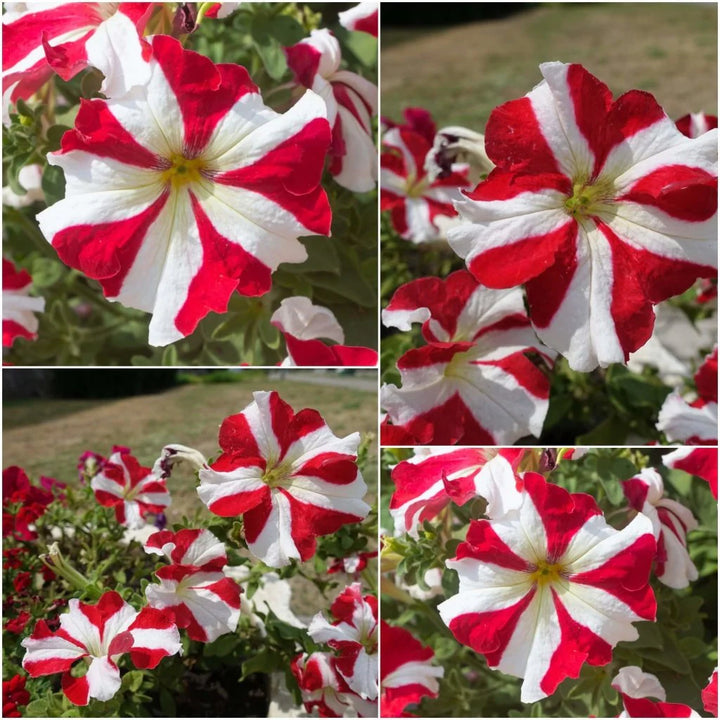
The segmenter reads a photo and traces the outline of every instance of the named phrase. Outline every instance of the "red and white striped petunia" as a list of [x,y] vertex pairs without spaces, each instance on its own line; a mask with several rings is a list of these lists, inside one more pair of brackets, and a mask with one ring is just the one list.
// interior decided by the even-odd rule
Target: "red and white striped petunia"
[[525,285],[532,321],[542,341],[565,356],[573,369],[583,372],[624,360],[650,338],[654,322],[653,305],[688,288],[697,278],[716,275],[717,130],[690,140],[679,131],[650,94],[632,90],[614,101],[608,88],[580,65],[553,62],[540,65],[544,80],[525,96],[494,109],[486,126],[486,151],[497,168],[456,206],[464,223],[448,231],[448,241],[481,283],[497,288]]
[[[643,672],[638,666],[626,666],[621,668],[611,682],[612,687],[621,694],[624,710],[618,717],[656,718],[667,717],[702,717],[689,706],[683,704],[666,702],[666,692],[655,675]],[[660,702],[653,702],[649,697],[657,698]]]
[[[378,356],[376,351],[366,347],[344,345],[344,332],[332,311],[327,308],[313,304],[307,297],[295,296],[283,299],[280,306],[271,316],[271,323],[282,332],[285,340],[288,357],[282,362],[282,366],[377,366]],[[320,341],[320,337],[332,340],[339,344],[330,346]]]
[[165,556],[171,564],[158,569],[155,573],[160,580],[160,584],[149,584],[146,589],[148,604],[152,607],[168,611],[172,614],[178,627],[186,629],[190,638],[202,642],[211,642],[221,635],[235,631],[240,616],[241,588],[234,580],[226,575],[223,569],[228,562],[224,544],[208,530],[184,529],[175,533],[165,530],[152,534],[144,544],[146,552]]
[[423,452],[397,464],[392,470],[391,477],[395,487],[389,506],[390,513],[394,521],[394,534],[398,536],[408,532],[413,538],[418,538],[418,528],[427,520],[431,520],[452,502],[461,505],[478,495],[477,477],[492,458],[500,453],[515,469],[525,453],[525,449],[503,449],[499,451],[487,448],[466,448],[462,449],[437,449],[430,453]]
[[403,717],[407,707],[419,703],[423,696],[437,697],[439,689],[438,679],[444,675],[444,668],[432,664],[434,653],[432,648],[425,646],[403,628],[390,625],[382,620],[380,636],[381,649],[380,664],[380,717]]
[[[60,616],[60,627],[55,633],[50,630],[45,620],[39,620],[32,634],[21,642],[26,651],[22,665],[32,678],[62,672],[62,688],[65,695],[76,705],[87,705],[90,698],[106,701],[112,698],[121,686],[120,672],[116,662],[121,655],[128,653],[137,668],[155,668],[164,657],[176,654],[181,650],[179,634],[170,614],[146,607],[139,612],[126,603],[117,592],[105,592],[96,605],[87,604],[74,599],[69,600],[69,611]],[[72,666],[83,657],[89,662],[86,674],[78,678],[71,673]]]
[[339,673],[351,689],[362,697],[371,701],[376,699],[378,694],[378,608],[377,597],[370,595],[363,596],[360,583],[355,583],[345,588],[332,603],[330,610],[334,621],[329,622],[322,613],[317,613],[308,625],[308,633],[315,642],[326,643],[338,653],[334,663]]
[[716,668],[712,674],[708,681],[708,685],[702,690],[701,694],[704,708],[707,712],[711,713],[713,717],[717,717],[718,713],[718,669]]
[[409,119],[411,123],[392,126],[383,134],[382,143],[386,151],[381,154],[381,209],[390,211],[391,224],[401,237],[417,244],[438,240],[445,236],[443,221],[458,216],[452,202],[462,199],[461,188],[468,188],[470,184],[467,165],[455,163],[447,175],[433,180],[428,174],[425,165],[427,155],[432,150],[435,132],[435,125],[428,112],[413,108]]
[[694,377],[698,397],[691,401],[686,400],[678,391],[671,393],[666,399],[660,410],[656,427],[664,433],[670,442],[681,442],[691,445],[716,445],[718,436],[718,349],[716,345],[713,352],[707,356]]
[[675,122],[676,126],[686,137],[695,138],[713,129],[718,127],[718,120],[717,116],[699,112],[701,113],[690,113],[682,117]]
[[64,168],[67,196],[38,215],[39,226],[65,263],[100,281],[107,298],[151,313],[149,344],[163,346],[191,333],[208,311],[224,312],[233,291],[254,297],[270,290],[272,273],[281,262],[301,262],[308,256],[297,236],[330,233],[331,210],[320,180],[330,136],[323,100],[310,91],[282,116],[267,108],[244,68],[228,64],[215,65],[206,57],[185,49],[174,38],[158,35],[151,39],[150,81],[118,100],[83,101],[73,129],[63,136],[61,151],[48,155],[49,162]]
[[103,465],[101,471],[92,478],[90,484],[97,501],[105,507],[113,507],[118,522],[132,529],[141,528],[145,523],[144,517],[149,513],[159,514],[172,502],[166,486],[166,481],[152,470],[139,464],[136,458],[126,452],[114,452]]
[[305,653],[297,656],[291,663],[291,670],[297,681],[301,691],[303,704],[309,714],[316,708],[320,717],[344,717],[348,711],[353,711],[359,717],[377,717],[377,703],[363,699],[351,690],[337,670],[334,657],[326,652],[315,652],[309,655]]
[[24,338],[33,341],[37,336],[38,320],[34,313],[43,311],[45,306],[44,298],[33,297],[29,295],[32,279],[29,273],[25,270],[18,270],[12,262],[3,257],[2,298],[2,319],[3,347],[11,347],[17,338]]
[[66,82],[89,65],[104,72],[103,92],[110,97],[121,96],[133,86],[146,81],[149,75],[143,56],[149,55],[149,48],[141,39],[141,35],[157,3],[123,2],[119,3],[99,2],[42,2],[38,3],[5,3],[6,11],[3,16],[3,96],[14,102],[19,98],[27,99],[56,73]]
[[406,352],[397,363],[403,386],[385,385],[381,391],[381,403],[391,422],[423,444],[510,444],[526,434],[539,435],[547,412],[550,383],[547,377],[525,354],[533,351],[549,362],[553,353],[538,341],[526,315],[520,289],[494,290],[483,287],[466,271],[457,271],[446,279],[424,278],[408,283],[397,290],[383,314],[383,322],[406,330],[415,322],[423,322],[423,335],[432,344]]
[[654,573],[663,584],[673,588],[683,588],[698,578],[698,572],[688,553],[686,536],[688,532],[697,528],[698,524],[691,511],[677,501],[664,497],[664,484],[661,476],[654,468],[646,468],[629,480],[622,482],[623,491],[632,509],[643,514],[651,520],[657,545]]
[[245,538],[252,553],[268,565],[278,568],[287,565],[294,559],[305,561],[315,553],[317,536],[333,533],[344,524],[358,522],[367,516],[371,507],[363,500],[367,487],[356,464],[359,432],[342,438],[336,437],[316,410],[304,409],[297,413],[274,392],[253,392],[254,401],[240,413],[226,418],[220,427],[219,442],[223,452],[211,466],[200,470],[198,494],[211,512],[224,517],[243,515]]
[[346,29],[352,31],[364,32],[378,38],[378,30],[379,2],[371,0],[364,0],[357,5],[347,10],[338,13],[339,22]]
[[[540,474],[528,472],[522,476],[521,505],[489,520],[472,521],[465,541],[458,548],[457,557],[446,562],[448,567],[457,571],[460,580],[459,593],[437,606],[442,618],[459,641],[486,656],[489,666],[523,679],[521,701],[531,703],[553,693],[563,679],[578,676],[583,664],[604,665],[612,659],[612,649],[618,642],[636,640],[638,633],[631,623],[655,618],[656,604],[648,579],[656,548],[651,521],[640,513],[621,532],[608,525],[592,496],[571,493],[547,482]],[[508,493],[519,493],[513,483],[507,486]]]
[[374,141],[372,118],[377,112],[377,86],[361,76],[346,70],[340,70],[341,52],[339,42],[328,29],[311,30],[311,36],[285,49],[288,65],[298,84],[319,94],[327,104],[327,116],[332,129],[332,139],[329,171],[339,184],[353,192],[365,192],[374,189],[377,178],[377,152]]
[[662,461],[667,467],[684,471],[688,473],[702,478],[707,481],[714,498],[718,500],[718,452],[716,448],[691,447],[682,447],[663,456]]

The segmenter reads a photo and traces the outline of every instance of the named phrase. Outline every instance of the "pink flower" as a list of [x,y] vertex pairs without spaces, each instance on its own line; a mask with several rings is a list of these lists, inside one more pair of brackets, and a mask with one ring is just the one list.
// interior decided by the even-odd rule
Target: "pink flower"
[[312,713],[317,707],[319,717],[344,717],[347,711],[354,711],[358,717],[377,717],[377,703],[365,700],[351,690],[341,675],[337,671],[335,659],[332,655],[322,652],[315,652],[310,655],[304,653],[296,657],[291,664],[291,670],[297,681],[301,691],[303,703],[308,713]]
[[696,278],[716,275],[717,137],[715,130],[690,140],[681,133],[648,93],[633,90],[614,101],[608,88],[579,65],[553,62],[540,65],[544,80],[525,97],[506,103],[493,111],[486,127],[486,151],[497,168],[456,206],[464,223],[448,231],[448,241],[480,282],[496,289],[525,284],[532,322],[544,343],[563,354],[574,370],[585,371],[623,361],[650,338],[654,322],[653,305],[690,287]]
[[[74,598],[69,601],[69,612],[60,616],[60,627],[55,633],[50,630],[45,620],[38,621],[33,633],[20,644],[27,649],[21,665],[33,678],[62,672],[62,690],[75,705],[86,705],[91,697],[105,702],[113,697],[121,685],[120,672],[116,663],[121,655],[128,653],[137,668],[155,668],[162,658],[180,652],[179,635],[170,615],[151,608],[143,608],[139,613],[125,602],[117,592],[105,592],[96,605],[83,603]],[[82,657],[90,660],[86,675],[79,677],[71,675],[71,667]]]
[[322,97],[326,104],[328,120],[332,128],[332,143],[330,149],[330,172],[339,184],[355,192],[364,192],[374,189],[377,178],[377,151],[375,147],[372,120],[377,111],[377,86],[355,73],[340,69],[341,53],[339,42],[328,29],[311,30],[311,36],[290,47],[285,49],[288,65],[299,85],[312,90]]
[[686,137],[695,138],[713,129],[718,127],[718,116],[702,113],[690,113],[677,120],[675,125]]
[[170,611],[178,627],[187,629],[189,638],[203,642],[211,642],[221,635],[235,630],[240,616],[241,588],[234,580],[226,575],[223,568],[228,563],[224,544],[208,530],[183,529],[175,533],[165,530],[152,534],[143,546],[147,553],[166,556],[172,564],[159,568],[155,573],[160,580],[160,584],[149,584],[146,589],[148,605],[157,609]]
[[[666,694],[664,689],[655,675],[643,672],[638,666],[627,666],[620,669],[618,673],[611,682],[612,687],[622,695],[624,710],[619,717],[659,718],[664,717],[700,717],[700,715],[687,705],[665,702]],[[661,702],[656,703],[648,699],[648,696],[657,697]]]
[[510,444],[529,433],[539,437],[548,407],[549,379],[525,354],[533,352],[550,362],[551,352],[538,342],[526,316],[519,289],[493,290],[481,286],[467,271],[457,271],[446,279],[424,278],[408,283],[397,290],[383,314],[384,323],[408,330],[413,322],[423,322],[423,335],[431,344],[405,353],[397,363],[403,387],[387,384],[381,389],[381,403],[391,422],[423,444]]
[[[282,363],[284,367],[295,366],[377,366],[378,356],[376,351],[366,347],[344,345],[344,333],[334,314],[327,308],[313,304],[307,297],[295,296],[283,300],[271,318],[271,323],[283,333],[285,340],[288,356]],[[328,346],[318,338],[326,338],[339,344]]]
[[718,453],[716,448],[692,448],[687,447],[678,449],[663,456],[662,461],[667,467],[680,470],[702,478],[707,481],[714,498],[718,500]]
[[520,489],[508,463],[506,481],[495,488],[509,497],[491,513],[491,520],[472,521],[465,541],[458,548],[457,557],[446,562],[449,568],[457,571],[460,579],[459,593],[437,606],[443,620],[460,642],[485,655],[489,666],[523,679],[521,702],[533,702],[553,693],[565,677],[578,677],[582,664],[603,665],[611,661],[613,647],[620,641],[637,639],[638,633],[631,623],[655,618],[656,603],[647,579],[656,548],[651,522],[641,514],[620,532],[607,524],[593,497],[571,493],[547,482],[539,473],[524,473]]
[[380,717],[402,717],[408,706],[418,704],[424,696],[437,697],[439,686],[437,678],[442,677],[444,673],[443,668],[433,665],[434,651],[429,647],[423,645],[406,630],[400,627],[396,627],[382,621],[381,626]]
[[309,92],[283,116],[266,107],[244,68],[228,64],[215,65],[207,58],[182,48],[179,42],[167,36],[153,36],[149,82],[117,100],[83,101],[73,130],[64,134],[61,151],[48,155],[49,162],[63,168],[66,180],[66,197],[38,215],[39,226],[65,263],[100,281],[107,298],[152,313],[148,342],[163,346],[191,333],[208,311],[224,312],[233,291],[254,297],[270,290],[272,271],[282,262],[301,262],[308,256],[297,236],[330,233],[331,212],[326,196],[319,183],[330,137],[323,100]]
[[623,490],[631,508],[649,518],[653,526],[657,547],[655,574],[662,583],[673,588],[683,588],[698,578],[698,572],[688,554],[686,536],[688,532],[697,528],[698,524],[690,510],[676,501],[663,497],[664,487],[662,478],[656,470],[648,467],[629,480],[622,482]]
[[696,400],[688,401],[677,391],[668,396],[660,410],[656,427],[664,433],[669,441],[674,442],[678,441],[691,445],[716,445],[718,436],[718,392],[717,388],[718,376],[718,349],[716,345],[713,352],[707,356],[694,377],[697,393]]
[[[125,93],[133,84],[146,80],[147,72],[143,66],[142,54],[147,52],[139,36],[142,32],[156,4],[152,3],[50,2],[35,7],[30,3],[11,3],[3,17],[3,95],[9,94],[10,101],[29,98],[56,72],[65,80],[69,80],[86,67],[93,66],[101,70],[106,76],[102,91],[111,96]],[[114,48],[122,48],[123,67],[119,67],[120,54]]]
[[378,24],[379,2],[369,0],[365,0],[357,5],[345,11],[338,13],[339,22],[346,30],[364,32],[378,38]]
[[714,718],[718,715],[718,670],[716,668],[709,679],[708,684],[702,691],[701,696],[702,694],[703,705],[706,711],[711,713]]
[[11,347],[17,338],[21,337],[31,341],[37,338],[38,320],[34,313],[44,311],[45,302],[43,298],[31,297],[29,293],[31,288],[32,278],[26,270],[18,270],[12,262],[3,258],[2,303],[3,347]]
[[[394,520],[396,536],[408,533],[414,538],[418,538],[418,530],[426,520],[431,520],[452,502],[462,505],[477,495],[476,480],[478,475],[498,451],[484,448],[465,448],[451,450],[439,449],[432,452],[419,454],[399,463],[392,469],[391,476],[395,489],[390,501],[390,513]],[[499,451],[515,469],[525,453],[524,449],[504,449]]]
[[367,489],[356,463],[359,434],[354,433],[344,438],[335,436],[317,411],[307,408],[297,413],[273,391],[253,393],[254,401],[240,413],[226,418],[220,427],[219,442],[223,452],[211,466],[200,470],[198,494],[211,512],[224,517],[243,515],[245,538],[252,553],[273,568],[287,565],[294,559],[305,561],[315,553],[317,536],[332,533],[345,524],[361,521],[371,509],[363,499]]
[[363,596],[360,583],[354,583],[344,589],[332,604],[330,610],[334,620],[330,622],[320,613],[316,614],[308,628],[308,633],[315,642],[329,644],[338,654],[335,663],[337,670],[352,691],[371,701],[376,699],[378,694],[377,621],[378,608],[376,597],[369,595]]
[[97,501],[105,507],[114,507],[117,522],[130,528],[139,528],[145,524],[145,516],[149,513],[161,513],[170,503],[170,498],[165,481],[149,468],[140,465],[136,458],[126,452],[115,452],[103,466],[98,474],[93,477],[90,483]]
[[426,155],[432,150],[435,133],[435,124],[427,111],[415,107],[407,118],[409,123],[389,128],[383,136],[382,143],[388,151],[381,154],[381,210],[390,210],[393,227],[401,237],[418,244],[437,240],[444,236],[443,221],[458,216],[452,202],[462,199],[460,189],[469,187],[468,168],[462,164],[454,164],[446,176],[434,180],[428,176],[425,166]]

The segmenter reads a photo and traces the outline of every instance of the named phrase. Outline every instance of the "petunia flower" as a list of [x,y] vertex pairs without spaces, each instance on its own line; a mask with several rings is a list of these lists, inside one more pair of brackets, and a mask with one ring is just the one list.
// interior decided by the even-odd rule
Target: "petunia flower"
[[684,136],[648,93],[632,90],[614,101],[608,88],[580,65],[551,62],[540,65],[544,80],[525,97],[500,105],[491,114],[485,133],[486,152],[497,168],[456,206],[463,223],[448,231],[448,241],[480,282],[495,289],[525,284],[532,322],[543,342],[564,355],[574,370],[585,371],[627,360],[628,355],[645,343],[653,331],[653,305],[687,289],[697,278],[716,275],[717,131],[711,131],[693,140]]
[[362,521],[371,509],[363,499],[367,489],[356,463],[360,434],[354,433],[344,438],[335,436],[317,411],[307,408],[297,413],[275,392],[253,392],[254,401],[240,413],[226,418],[220,428],[219,443],[223,452],[215,462],[199,471],[200,485],[197,493],[211,512],[224,517],[243,515],[245,538],[252,553],[268,565],[278,568],[287,565],[294,559],[305,561],[315,553],[317,536],[333,533],[344,524]]
[[233,292],[257,297],[270,289],[272,272],[282,262],[301,262],[308,256],[297,236],[330,233],[331,214],[327,198],[319,183],[330,136],[323,101],[311,91],[282,116],[266,107],[244,68],[228,64],[214,65],[208,58],[184,49],[176,39],[160,35],[151,39],[150,81],[119,99],[83,101],[73,129],[63,136],[61,151],[47,156],[50,163],[64,168],[67,196],[38,215],[39,226],[65,263],[100,281],[107,298],[151,313],[149,344],[163,346],[191,333],[209,311],[224,312]]
[[16,674],[8,680],[3,680],[2,685],[2,717],[23,717],[18,707],[27,705],[30,701],[30,693],[25,689],[26,677],[18,674]]
[[348,10],[338,13],[338,18],[341,25],[348,30],[353,31],[364,32],[378,38],[378,26],[379,2],[371,0],[364,0]]
[[397,233],[403,238],[417,244],[438,240],[445,236],[442,221],[458,216],[452,202],[462,199],[461,188],[469,188],[468,165],[454,163],[443,177],[431,178],[426,171],[426,158],[432,150],[435,133],[435,125],[428,112],[416,107],[410,117],[412,122],[388,128],[381,141],[385,151],[381,155],[381,210],[389,210],[392,224]]
[[341,59],[340,45],[332,33],[326,29],[311,30],[311,36],[285,49],[288,65],[299,85],[312,90],[322,97],[327,107],[327,117],[332,129],[332,139],[329,171],[339,184],[353,192],[364,192],[374,189],[377,178],[377,151],[375,147],[372,120],[377,111],[377,86],[355,73],[340,69]]
[[716,448],[688,447],[683,447],[662,456],[662,461],[667,467],[684,471],[688,473],[702,478],[707,481],[714,498],[718,500],[718,453]]
[[401,389],[390,383],[381,389],[381,403],[393,425],[398,426],[422,444],[510,444],[528,433],[539,437],[548,407],[549,380],[539,367],[527,357],[526,353],[538,353],[541,362],[551,361],[552,352],[539,343],[530,326],[519,289],[493,290],[481,286],[467,271],[457,271],[446,279],[424,278],[408,283],[397,290],[383,314],[383,322],[407,330],[413,322],[423,322],[423,336],[432,344],[406,352],[397,363],[402,381]]
[[[60,627],[55,633],[50,630],[45,620],[39,620],[31,636],[24,639],[21,644],[26,650],[22,665],[32,678],[62,672],[62,688],[65,695],[76,705],[87,705],[91,697],[105,702],[112,698],[120,688],[121,680],[117,660],[122,655],[128,653],[133,664],[139,668],[155,668],[164,657],[176,654],[181,650],[178,631],[169,614],[147,607],[138,612],[125,602],[117,592],[105,592],[96,605],[87,604],[74,599],[69,599],[69,611],[60,616]],[[71,668],[80,658],[89,661],[86,674],[78,677],[71,674]]]
[[691,511],[677,501],[664,497],[664,484],[661,476],[654,468],[646,468],[632,478],[622,482],[623,491],[632,509],[643,514],[651,520],[657,544],[655,574],[663,584],[676,589],[687,587],[690,582],[698,579],[698,572],[688,553],[686,536],[688,532],[697,528],[698,524]]
[[165,480],[149,468],[140,465],[136,458],[127,452],[114,452],[102,466],[100,470],[91,480],[90,484],[97,501],[105,507],[113,507],[117,521],[121,524],[134,529],[142,527],[145,523],[145,516],[149,513],[160,513],[170,504],[171,499],[166,486]]
[[716,667],[708,681],[708,685],[702,690],[701,694],[704,708],[708,712],[715,718],[718,714],[718,670]]
[[351,690],[337,670],[334,656],[324,652],[315,652],[309,655],[305,653],[297,656],[291,663],[291,670],[299,685],[304,706],[307,712],[312,713],[316,707],[320,717],[340,717],[357,715],[359,717],[377,717],[377,703],[363,699]]
[[211,642],[221,635],[235,631],[240,616],[241,588],[223,569],[228,562],[224,544],[208,530],[184,529],[174,533],[165,529],[150,536],[143,546],[146,552],[165,556],[172,564],[158,568],[155,572],[161,583],[147,585],[146,594],[149,606],[170,612],[179,628],[186,628],[189,638],[202,642]]
[[11,261],[3,258],[2,303],[3,347],[11,347],[17,338],[21,337],[30,340],[36,339],[39,322],[34,313],[43,311],[45,306],[44,298],[33,297],[29,295],[32,279],[29,273],[25,270],[18,270]]
[[368,700],[376,700],[378,693],[378,626],[378,609],[377,598],[371,595],[363,596],[360,583],[354,583],[344,589],[333,602],[330,609],[333,620],[329,623],[322,613],[317,613],[313,618],[308,628],[308,633],[315,642],[329,644],[338,654],[335,661],[336,669],[352,690]]
[[651,521],[639,514],[621,532],[608,525],[593,498],[583,494],[571,494],[532,472],[523,473],[521,490],[517,488],[511,468],[504,488],[510,496],[520,496],[519,508],[510,497],[507,511],[494,513],[492,520],[472,521],[465,541],[459,545],[456,557],[445,564],[459,574],[459,593],[437,606],[443,620],[460,642],[485,655],[489,666],[522,679],[521,702],[534,702],[551,694],[566,677],[578,677],[583,664],[604,665],[611,661],[613,647],[620,641],[634,641],[639,635],[632,622],[655,619],[656,603],[647,579],[656,548]]
[[380,691],[380,717],[402,717],[409,706],[419,703],[424,696],[437,697],[439,689],[438,679],[444,675],[444,669],[433,664],[434,652],[432,648],[425,646],[404,628],[391,625],[382,620],[381,624]]
[[718,127],[718,116],[701,113],[690,113],[677,120],[675,125],[686,137],[695,138],[713,129]]
[[24,165],[20,170],[17,177],[19,183],[26,192],[20,195],[15,192],[8,186],[2,187],[2,204],[16,208],[27,207],[37,202],[44,201],[45,196],[42,187],[42,166],[38,164]]
[[461,506],[477,495],[476,482],[478,476],[491,459],[500,453],[516,468],[525,453],[524,449],[505,449],[475,448],[449,449],[439,448],[430,454],[418,454],[397,464],[391,471],[391,478],[395,486],[388,508],[394,521],[394,534],[398,536],[407,533],[414,538],[418,538],[418,530],[426,520],[431,520],[452,502]]
[[[658,718],[663,717],[702,717],[687,705],[675,703],[667,703],[665,690],[655,675],[643,672],[638,666],[626,666],[621,668],[611,682],[612,687],[621,694],[624,710],[618,717]],[[660,702],[652,702],[649,697],[659,698]]]
[[146,82],[149,74],[143,55],[148,55],[148,49],[141,39],[141,35],[157,3],[61,2],[29,3],[5,3],[6,11],[2,17],[3,27],[3,94],[13,103],[19,98],[27,99],[56,73],[64,80],[70,80],[79,72],[89,66],[96,67],[105,74],[102,90],[109,96],[122,95],[134,85]]
[[718,380],[717,365],[718,350],[716,346],[711,354],[706,357],[694,377],[698,396],[693,400],[686,400],[678,390],[668,395],[660,410],[656,427],[664,433],[670,442],[681,442],[691,445],[716,445],[718,436],[718,395],[717,384]]
[[[332,311],[324,307],[312,303],[308,298],[301,296],[295,296],[284,299],[269,321],[282,332],[285,340],[288,356],[282,363],[283,367],[301,366],[377,366],[378,356],[376,351],[366,347],[344,345],[344,332]],[[319,340],[324,338],[334,341],[336,345],[329,346]]]

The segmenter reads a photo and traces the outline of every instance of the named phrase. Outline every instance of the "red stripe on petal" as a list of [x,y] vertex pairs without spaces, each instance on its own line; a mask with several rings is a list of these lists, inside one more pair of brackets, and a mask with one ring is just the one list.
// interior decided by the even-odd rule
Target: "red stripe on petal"
[[376,350],[361,346],[334,345],[331,349],[336,358],[333,365],[347,367],[347,366],[376,367],[378,364],[378,354]]
[[582,665],[586,662],[592,665],[604,665],[612,660],[612,646],[584,626],[578,623],[570,616],[556,592],[552,590],[553,601],[561,634],[560,643],[553,653],[546,673],[540,683],[540,688],[548,695],[552,694],[565,678],[578,678]]
[[115,297],[119,294],[126,276],[132,266],[149,229],[162,210],[167,199],[167,195],[163,194],[156,201],[140,214],[122,221],[92,225],[79,225],[66,228],[55,234],[51,242],[61,260],[68,265],[81,271],[90,277],[99,280],[107,297]]
[[471,350],[474,346],[472,342],[458,342],[454,343],[437,343],[409,350],[400,357],[397,363],[398,370],[403,370],[421,368],[437,364],[446,364],[452,361],[455,356],[461,353]]
[[469,557],[482,562],[521,572],[529,572],[533,569],[526,560],[518,555],[497,535],[489,521],[485,520],[472,520],[466,537],[466,541],[460,544],[457,549],[457,559]]
[[3,290],[20,290],[30,285],[32,281],[29,272],[23,269],[18,270],[12,262],[3,257],[2,266],[2,286]]
[[10,347],[18,337],[30,340],[37,338],[37,334],[29,331],[23,326],[15,321],[7,320],[2,320],[3,347]]
[[73,677],[69,672],[65,672],[62,677],[61,684],[63,692],[70,701],[76,705],[81,706],[87,705],[89,700],[89,683],[86,676],[78,677]]
[[534,586],[520,601],[504,609],[490,612],[464,614],[453,618],[448,625],[451,631],[458,641],[485,655],[489,666],[494,667],[498,665],[520,619],[532,600],[536,591]]
[[[244,413],[239,413],[228,417],[222,422],[219,433],[218,440],[220,446],[224,452],[230,454],[255,458],[259,458],[261,454],[255,438],[252,432]],[[213,469],[220,469],[213,464]],[[264,459],[262,465],[264,470]]]
[[[428,662],[434,657],[433,649],[423,644],[404,628],[390,625],[383,620],[381,624],[381,642],[380,675],[381,679],[385,677],[403,665],[410,662]],[[425,687],[425,693],[429,692]]]
[[630,506],[638,512],[642,510],[648,494],[649,489],[649,485],[645,482],[638,478],[632,478],[625,481],[621,481],[622,488]]
[[112,158],[126,164],[151,169],[159,169],[167,165],[165,161],[140,144],[135,139],[118,121],[112,113],[106,101],[82,99],[80,109],[76,118],[74,129],[67,131],[62,138],[62,153],[79,150],[102,157]]
[[307,229],[317,234],[326,235],[330,233],[331,211],[327,196],[320,183],[326,155],[331,141],[331,134],[328,122],[323,118],[314,118],[297,133],[278,145],[256,162],[251,165],[219,175],[214,178],[216,182],[257,192],[290,213]]
[[647,698],[633,698],[627,695],[623,694],[623,704],[628,717],[647,718],[678,717],[691,717],[692,709],[688,706],[683,704],[651,701]]
[[258,493],[259,502],[245,513],[243,520],[245,537],[248,543],[254,543],[264,528],[267,522],[272,509],[272,496],[269,488],[263,488],[264,493]]
[[305,475],[320,478],[326,482],[338,485],[344,485],[352,483],[357,477],[358,470],[355,456],[332,452],[326,452],[315,456],[293,472],[293,476]]
[[199,321],[211,311],[225,313],[231,296],[235,289],[243,295],[255,297],[266,293],[272,285],[270,268],[245,250],[240,244],[232,242],[217,232],[196,197],[190,194],[192,205],[203,250],[202,263],[189,285],[186,298],[175,318],[176,328],[185,335],[191,334],[195,329]]
[[318,72],[319,65],[322,55],[320,51],[307,42],[300,42],[293,46],[283,48],[287,63],[297,82],[307,88],[312,88],[315,76]]
[[273,414],[273,427],[281,447],[281,459],[285,454],[289,446],[297,440],[327,425],[318,411],[311,409],[303,409],[294,415],[290,424],[285,426],[275,423],[283,416]]
[[549,397],[550,389],[550,380],[536,365],[527,358],[523,351],[519,351],[506,356],[499,361],[478,363],[478,365],[491,365],[500,368],[514,377],[520,386],[536,397],[545,399]]
[[689,222],[701,222],[712,218],[717,211],[717,178],[701,169],[680,165],[670,165],[656,169],[633,184],[626,193],[618,197],[618,201],[624,200],[655,207],[675,218]]
[[718,348],[716,347],[711,355],[707,357],[694,376],[696,387],[701,399],[706,402],[713,402],[717,403],[718,399]]
[[[271,499],[269,487],[265,486],[258,489],[226,496],[218,499],[208,505],[208,509],[215,514],[224,517],[233,517],[245,514],[245,527],[246,535],[249,541],[253,541],[262,528],[257,528],[255,532],[250,530],[251,516],[254,522],[253,527],[257,526],[258,518],[255,511],[260,509],[264,512]],[[267,515],[262,522],[263,526]]]
[[185,146],[183,154],[187,157],[195,157],[204,149],[219,122],[244,94],[259,92],[245,69],[238,65],[222,64],[216,65],[208,58],[193,51],[185,50],[177,40],[165,35],[156,35],[152,40],[153,53],[175,95],[183,117]]

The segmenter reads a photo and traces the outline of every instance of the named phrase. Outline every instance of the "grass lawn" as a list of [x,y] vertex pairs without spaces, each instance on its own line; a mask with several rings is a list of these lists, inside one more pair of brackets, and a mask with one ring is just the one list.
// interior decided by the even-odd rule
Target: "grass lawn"
[[[247,380],[229,384],[184,385],[161,393],[107,401],[35,399],[5,403],[3,410],[3,466],[21,465],[32,479],[45,475],[66,482],[77,482],[76,462],[80,454],[87,449],[107,456],[113,444],[129,446],[142,465],[151,466],[165,444],[178,443],[196,448],[209,458],[218,455],[217,432],[222,419],[243,409],[252,401],[252,392],[258,390],[275,390],[297,411],[305,407],[317,408],[336,435],[343,436],[355,431],[377,434],[377,398],[374,392],[259,377],[255,370]],[[168,514],[170,522],[202,506],[196,496],[192,473],[181,468],[169,481],[173,501]],[[364,476],[369,487],[370,501],[374,503],[377,484],[377,440],[373,440]]]
[[[482,132],[491,110],[501,103],[522,96],[541,80],[538,63],[554,60],[582,63],[617,95],[633,88],[651,92],[673,119],[692,111],[717,112],[717,6],[713,3],[622,3],[559,3],[536,6],[508,18],[470,23],[436,30],[392,28],[382,29],[381,44],[382,81],[381,86],[382,114],[400,121],[403,107],[420,106],[431,111],[439,125],[463,125]],[[422,5],[416,5],[414,12],[422,12]]]

